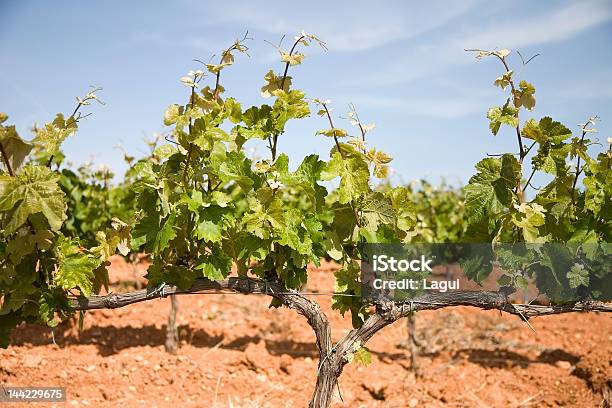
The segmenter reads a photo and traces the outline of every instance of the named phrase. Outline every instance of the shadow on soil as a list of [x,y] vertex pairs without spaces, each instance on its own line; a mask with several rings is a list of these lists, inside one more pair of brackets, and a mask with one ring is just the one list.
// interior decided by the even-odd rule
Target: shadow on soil
[[[152,325],[136,327],[92,326],[79,333],[77,328],[72,322],[65,322],[56,328],[54,332],[55,341],[59,347],[79,345],[96,345],[101,356],[108,356],[129,348],[146,346],[155,347],[163,347],[166,339],[166,326],[157,327]],[[264,339],[259,335],[244,336],[225,342],[223,336],[212,336],[203,329],[193,329],[185,324],[178,327],[180,339],[193,347],[209,348],[218,347],[223,349],[243,351],[251,344],[256,344],[263,340],[269,353],[273,355],[286,354],[294,358],[307,357],[318,358],[318,351],[314,343],[304,342],[296,342],[289,339],[285,340],[276,340]],[[50,328],[37,325],[23,325],[15,330],[12,335],[12,346],[19,346],[29,345],[34,346],[50,345],[53,341]],[[371,352],[381,357],[395,360],[407,358],[404,353]]]
[[464,349],[456,352],[453,356],[464,358],[471,362],[487,368],[506,368],[516,366],[523,368],[527,368],[532,364],[547,364],[554,365],[561,361],[566,361],[574,365],[580,360],[580,357],[566,352],[560,349],[552,349],[541,352],[537,358],[531,359],[519,353],[506,350],[468,349]]

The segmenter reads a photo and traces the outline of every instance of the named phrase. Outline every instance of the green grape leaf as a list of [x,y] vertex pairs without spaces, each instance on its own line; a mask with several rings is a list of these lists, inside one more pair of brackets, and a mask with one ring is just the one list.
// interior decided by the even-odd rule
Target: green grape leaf
[[229,195],[224,192],[220,191],[214,191],[211,196],[211,198],[212,202],[222,208],[224,208],[228,206],[232,201],[232,199]]
[[242,115],[242,119],[247,127],[237,126],[236,129],[238,133],[247,139],[256,138],[264,139],[273,132],[272,107],[264,104],[259,107],[254,106],[246,110]]
[[519,88],[516,92],[517,108],[522,107],[529,111],[535,107],[536,101],[534,96],[535,92],[535,87],[531,84],[524,80],[519,82]]
[[177,231],[179,227],[176,224],[176,214],[172,213],[166,220],[161,227],[157,235],[154,248],[155,252],[159,252],[163,250],[168,247],[170,242],[177,236]]
[[388,165],[393,159],[389,154],[379,150],[371,149],[366,153],[366,157],[374,164],[374,175],[379,178],[386,178],[388,174]]
[[513,189],[519,180],[520,174],[520,165],[514,156],[508,154],[504,154],[501,159],[495,158],[486,158],[479,162],[476,166],[478,173],[469,180],[469,184],[465,188],[466,197],[465,208],[468,222],[476,223],[487,217],[498,213],[502,211],[504,207],[509,207],[512,203],[514,199]]
[[183,290],[187,290],[190,289],[197,276],[197,272],[185,266],[180,266],[169,264],[165,264],[160,261],[156,261],[147,268],[147,274],[145,277],[148,281],[149,287],[159,287],[161,284],[174,285]]
[[107,267],[110,266],[110,262],[107,261],[102,263],[99,267],[94,270],[94,277],[92,281],[92,287],[94,293],[99,293],[103,287],[108,293],[109,291],[110,281]]
[[327,255],[336,261],[340,261],[343,256],[343,251],[342,244],[336,232],[334,231],[328,231],[326,235],[327,237],[323,242],[324,247],[325,247]]
[[96,235],[97,240],[99,244],[96,248],[92,248],[92,252],[97,253],[103,262],[107,261],[117,250],[121,255],[125,256],[129,253],[131,237],[131,227],[127,224],[117,218],[113,218],[111,222],[111,228],[106,230],[106,232],[99,231]]
[[468,222],[478,222],[489,215],[498,213],[503,209],[503,205],[497,199],[493,186],[485,184],[470,184],[465,187],[466,197],[466,214],[468,218]]
[[525,123],[521,133],[524,137],[537,141],[540,145],[549,142],[556,144],[563,142],[572,136],[572,133],[569,129],[559,122],[553,121],[553,119],[549,117],[543,117],[538,123],[533,119],[528,119]]
[[554,121],[549,117],[544,117],[538,122],[532,119],[527,120],[522,130],[522,136],[534,140],[539,144],[537,154],[533,156],[531,160],[534,168],[539,169],[551,174],[562,176],[567,174],[567,168],[566,161],[571,149],[570,145],[563,142],[572,135],[570,130],[560,123]]
[[319,135],[323,135],[328,137],[337,138],[347,137],[349,133],[345,130],[337,128],[332,128],[330,129],[326,129],[317,131],[316,134]]
[[168,126],[174,124],[178,121],[180,116],[182,115],[183,107],[177,104],[174,104],[169,106],[165,112],[163,121],[164,125]]
[[241,104],[235,99],[230,97],[225,100],[224,109],[225,107],[225,113],[228,117],[232,123],[239,123],[242,119],[242,115]]
[[253,197],[249,197],[248,200],[249,211],[244,216],[242,220],[245,226],[246,231],[261,239],[268,239],[270,236],[270,230],[272,226],[279,226],[282,219],[282,212],[278,211],[278,207],[272,207],[266,208],[263,204]]
[[502,124],[507,125],[511,127],[516,127],[518,124],[518,118],[515,116],[518,110],[510,105],[509,99],[502,107],[491,107],[487,113],[487,117],[490,121],[490,128],[493,134],[497,135]]
[[65,139],[77,131],[77,123],[74,117],[64,118],[63,114],[58,113],[53,121],[44,125],[44,127],[37,129],[34,143],[42,146],[46,154],[53,156],[59,152],[59,148]]
[[217,242],[221,241],[222,237],[222,229],[221,225],[209,220],[202,220],[197,227],[196,234],[197,238],[205,241],[212,242]]
[[394,225],[396,220],[396,213],[389,200],[380,192],[371,192],[366,196],[361,204],[360,210],[367,229],[374,232],[378,229],[379,225],[384,224]]
[[289,63],[292,66],[301,64],[305,56],[304,54],[300,53],[296,53],[290,54],[286,52],[281,52],[281,61]]
[[98,268],[101,264],[101,260],[88,251],[81,247],[76,239],[72,240],[64,238],[59,240],[56,252],[58,266],[58,270],[55,276],[55,281],[58,286],[66,290],[78,287],[84,296],[91,296],[93,293],[94,270]]
[[503,90],[505,90],[507,86],[509,86],[512,80],[513,71],[509,70],[501,76],[497,78],[494,82],[494,85],[499,87]]
[[283,91],[288,91],[291,85],[292,81],[292,77],[286,76],[283,82],[283,77],[276,75],[272,70],[268,70],[270,71],[265,75],[264,79],[266,83],[261,89],[261,97],[268,98],[276,94],[278,90],[281,90],[281,86]]
[[[19,136],[15,129],[15,126],[0,126],[0,145],[9,162],[10,165],[13,172],[17,172],[26,157],[33,148],[33,144],[25,141]],[[0,158],[0,163],[5,164],[4,161],[5,157]]]
[[0,175],[0,211],[12,212],[7,222],[4,226],[4,235],[10,235],[27,222],[29,216],[38,213],[42,213],[53,231],[58,231],[67,217],[66,210],[65,197],[58,184],[60,176],[45,167],[27,165],[15,178],[7,175]]
[[40,320],[45,324],[50,327],[55,327],[58,325],[58,321],[55,318],[55,311],[57,307],[54,297],[49,293],[42,293],[39,300],[39,312]]
[[567,273],[567,278],[569,282],[569,286],[574,289],[579,286],[583,286],[588,287],[590,282],[589,271],[581,264],[575,263]]
[[37,249],[44,250],[44,251],[48,250],[53,246],[53,242],[55,237],[52,231],[48,230],[37,230],[33,234],[28,228],[20,228],[14,236],[6,242],[6,253],[13,264],[20,264],[24,257],[32,253]]
[[306,117],[310,114],[309,106],[306,100],[304,99],[305,95],[302,91],[298,90],[284,91],[278,90],[274,93],[277,98],[274,104],[272,112],[275,133],[280,134],[284,132],[286,123],[288,120]]
[[583,183],[585,187],[584,204],[586,209],[590,210],[595,214],[601,214],[602,219],[609,221],[612,214],[609,210],[612,199],[612,171],[608,170],[608,171],[595,174],[592,173],[584,177]]
[[204,200],[202,191],[195,190],[191,192],[191,196],[186,195],[186,194],[181,197],[181,202],[186,204],[189,211],[193,213],[198,213],[200,208],[204,207]]
[[[158,253],[168,247],[170,242],[177,236],[176,214],[174,212],[164,220],[160,221],[160,216],[153,208],[145,208],[140,211],[147,211],[144,216],[137,221],[132,231],[131,249],[135,251],[139,250],[143,245],[145,250]],[[145,199],[138,202],[146,206],[152,204]],[[148,193],[141,198],[151,197]]]
[[[312,239],[309,234],[305,234],[303,226],[309,221],[304,220],[302,213],[296,209],[288,209],[283,212],[282,221],[278,224],[272,224],[275,228],[275,234],[280,238],[276,241],[283,245],[288,246],[303,255],[308,255],[312,250]],[[308,231],[312,233],[321,230],[321,224],[309,226],[314,230]]]
[[536,203],[521,203],[517,209],[518,211],[512,214],[512,222],[517,226],[523,230],[524,241],[533,243],[538,242],[544,242],[545,238],[539,236],[538,227],[545,225],[545,216],[546,210],[540,205]]
[[332,156],[321,176],[323,180],[330,180],[340,176],[340,185],[338,189],[339,201],[343,205],[360,197],[369,190],[369,171],[367,163],[359,157],[355,157],[351,156],[343,158],[339,151],[335,151]]
[[296,171],[293,173],[288,172],[288,162],[283,165],[283,169],[279,168],[280,161],[286,155],[280,155],[276,162],[275,166],[278,170],[280,174],[280,180],[284,185],[298,188],[312,198],[317,208],[324,204],[324,198],[327,194],[327,190],[318,184],[321,177],[321,172],[325,169],[326,163],[319,159],[317,155],[312,155],[306,156]]
[[494,254],[489,248],[481,247],[483,248],[478,248],[471,254],[461,259],[460,264],[463,271],[468,278],[478,283],[482,282],[487,276],[489,276],[493,269]]
[[227,156],[226,161],[221,164],[219,168],[219,177],[224,183],[228,183],[232,181],[236,183],[245,191],[250,190],[254,184],[254,178],[255,176],[251,169],[251,161],[245,157],[242,152],[230,152]]
[[213,253],[209,255],[201,256],[198,260],[197,270],[201,270],[204,277],[214,281],[218,281],[227,277],[231,271],[232,263],[232,258],[223,254],[219,248],[213,248]]
[[347,354],[347,359],[349,363],[355,363],[360,364],[366,367],[370,365],[372,361],[372,356],[369,350],[365,346],[361,346],[352,353]]

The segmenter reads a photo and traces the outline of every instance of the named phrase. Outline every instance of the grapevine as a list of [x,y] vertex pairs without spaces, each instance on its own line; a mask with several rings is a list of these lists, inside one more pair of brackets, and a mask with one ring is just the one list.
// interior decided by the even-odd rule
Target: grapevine
[[[508,50],[475,50],[477,58],[493,58],[501,62],[503,71],[493,84],[508,94],[503,103],[487,111],[491,132],[499,138],[507,126],[516,138],[518,151],[481,159],[476,165],[476,173],[462,191],[434,191],[426,182],[419,188],[388,183],[391,155],[374,147],[374,125],[362,122],[354,106],[347,115],[352,129],[344,129],[329,100],[309,97],[293,86],[293,68],[305,61],[305,47],[326,45],[316,36],[302,31],[286,49],[278,45],[282,71],[268,70],[260,93],[267,103],[247,108],[227,94],[221,75],[248,51],[246,35],[223,50],[217,64],[200,62],[179,82],[185,86],[185,100],[167,107],[162,121],[169,130],[164,142],[153,143],[151,154],[134,162],[121,185],[112,185],[109,170],[83,167],[75,172],[65,166],[62,143],[77,132],[83,108],[99,100],[97,87],[78,100],[70,117],[59,113],[52,121],[35,130],[32,141],[22,139],[3,113],[0,118],[0,147],[2,167],[0,193],[0,346],[8,347],[11,330],[23,322],[55,326],[78,311],[126,306],[133,303],[180,294],[230,291],[270,296],[272,307],[289,307],[306,317],[315,334],[320,360],[311,406],[327,407],[344,366],[350,362],[369,363],[368,340],[384,327],[419,310],[464,305],[507,312],[526,320],[533,316],[590,310],[612,311],[602,300],[610,299],[610,271],[595,268],[599,262],[609,262],[612,231],[612,145],[593,155],[596,116],[581,124],[578,134],[549,117],[522,121],[521,113],[536,108],[535,87],[510,69]],[[491,273],[494,259],[506,272],[498,282],[511,291],[430,293],[402,302],[363,299],[360,272],[363,243],[463,242],[491,243],[487,262],[462,261],[468,276],[479,283]],[[338,263],[332,309],[350,317],[354,328],[334,345],[329,321],[317,303],[299,291],[308,281],[307,265],[318,264],[325,257]],[[110,256],[147,253],[152,261],[147,273],[148,288],[130,293],[98,295],[107,284]],[[295,167],[281,148],[291,140],[286,133],[286,123],[314,114],[321,116],[321,129],[314,134],[330,144],[329,158],[308,155]],[[519,305],[509,303],[508,294],[525,286],[533,278],[552,303]],[[270,155],[255,162],[245,154],[245,143],[256,138],[267,143]],[[533,250],[530,244],[570,243],[561,253]],[[540,189],[531,184],[536,173],[547,173],[552,180]],[[507,251],[500,244],[525,244],[524,251]],[[554,274],[556,284],[540,276]]]

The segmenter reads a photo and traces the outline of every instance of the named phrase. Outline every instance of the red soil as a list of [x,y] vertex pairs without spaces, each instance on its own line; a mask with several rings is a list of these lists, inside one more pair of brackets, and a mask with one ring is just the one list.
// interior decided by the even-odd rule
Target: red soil
[[[22,326],[13,333],[13,344],[6,350],[0,350],[0,383],[6,386],[67,386],[68,402],[60,404],[35,404],[41,406],[140,407],[307,407],[316,374],[317,357],[313,334],[303,317],[288,309],[268,309],[269,300],[266,296],[223,294],[180,296],[179,320],[181,348],[176,356],[164,352],[165,330],[169,299],[159,299],[115,310],[94,311],[86,314],[83,331],[79,333],[75,319],[55,329],[55,346],[48,327]],[[411,370],[409,352],[400,346],[406,335],[406,328],[402,321],[382,331],[367,345],[372,353],[372,364],[366,368],[351,364],[346,366],[339,383],[343,401],[336,397],[333,406],[402,407],[602,407],[604,395],[609,395],[612,376],[612,321],[610,316],[596,313],[550,316],[532,320],[536,333],[514,316],[464,307],[417,313],[418,335],[425,345],[420,361],[424,376],[417,378]],[[134,269],[116,259],[112,268],[116,291],[125,290],[125,281],[142,279],[143,268]],[[333,286],[332,265],[325,265],[309,274],[309,291],[330,291]],[[330,298],[315,296],[331,320],[335,341],[350,328],[350,321],[330,309]]]

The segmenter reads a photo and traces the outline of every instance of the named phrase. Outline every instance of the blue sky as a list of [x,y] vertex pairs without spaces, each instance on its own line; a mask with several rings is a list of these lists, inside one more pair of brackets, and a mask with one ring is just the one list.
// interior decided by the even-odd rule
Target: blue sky
[[[354,103],[363,121],[377,123],[369,143],[394,155],[393,168],[405,180],[425,177],[433,181],[465,182],[473,173],[473,165],[486,154],[517,150],[511,129],[505,129],[496,137],[490,134],[485,113],[490,106],[503,103],[505,95],[491,84],[502,68],[497,60],[476,61],[463,48],[509,48],[525,55],[542,54],[521,71],[521,76],[536,85],[537,106],[530,117],[552,116],[574,130],[591,115],[601,115],[598,138],[604,142],[612,133],[612,1],[528,1],[494,2],[481,0],[412,2],[404,1],[267,2],[247,1],[106,2],[28,1],[1,0],[0,5],[0,110],[7,112],[24,137],[29,138],[31,124],[48,122],[56,112],[72,112],[76,95],[84,94],[90,85],[101,86],[105,106],[91,106],[93,115],[82,121],[79,133],[66,142],[65,149],[71,162],[78,164],[89,160],[110,165],[120,175],[125,169],[118,143],[137,157],[146,151],[143,138],[165,130],[161,121],[167,105],[185,102],[189,90],[178,81],[188,70],[199,68],[193,59],[206,60],[249,30],[250,57],[240,57],[221,79],[228,92],[248,106],[265,102],[258,92],[268,68],[282,69],[275,50],[263,40],[275,43],[286,33],[289,39],[302,29],[320,36],[328,45],[327,53],[315,46],[304,50],[308,58],[291,72],[295,86],[313,97],[332,100],[337,117],[347,113],[349,103]],[[295,160],[313,152],[326,157],[331,140],[313,135],[326,124],[316,116],[289,126],[278,147]],[[262,144],[250,143],[260,157],[269,155]],[[510,61],[518,68],[520,61],[515,54]]]

